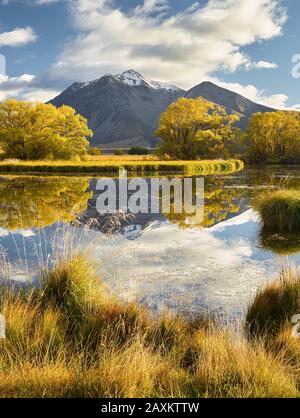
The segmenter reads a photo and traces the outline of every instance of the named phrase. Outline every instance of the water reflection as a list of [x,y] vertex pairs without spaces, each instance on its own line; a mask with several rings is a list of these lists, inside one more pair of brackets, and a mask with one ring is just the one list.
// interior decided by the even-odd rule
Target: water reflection
[[[63,235],[66,227],[71,237],[76,237],[77,245],[83,249],[92,244],[91,258],[99,263],[99,271],[103,280],[121,297],[129,299],[135,298],[155,309],[162,309],[166,305],[174,309],[203,309],[236,316],[242,315],[250,298],[263,283],[276,277],[287,261],[296,264],[300,264],[300,239],[289,237],[261,237],[259,218],[251,208],[251,200],[271,187],[278,187],[278,181],[292,172],[293,176],[289,187],[300,187],[300,170],[269,169],[264,171],[249,170],[231,175],[207,178],[205,185],[205,218],[201,225],[191,227],[184,214],[180,216],[174,214],[138,215],[133,220],[120,222],[113,237],[107,235],[104,230],[89,220],[98,216],[96,209],[96,180],[83,177],[2,177],[0,183],[0,243],[13,265],[12,270],[5,273],[14,280],[19,281],[38,276],[39,261],[51,259],[54,248],[59,251],[64,248]],[[79,226],[74,224],[74,219],[81,222]]]
[[[247,204],[246,200],[249,192],[247,189],[241,188],[226,188],[226,182],[229,180],[224,177],[216,177],[214,178],[208,178],[205,183],[204,200],[205,205],[204,208],[204,220],[197,225],[197,227],[207,228],[238,215],[244,209]],[[188,221],[190,217],[184,210],[182,214],[175,213],[174,208],[172,204],[170,213],[165,215],[171,222],[178,225],[182,228],[193,228],[196,226]]]
[[75,219],[77,215],[87,209],[88,200],[92,197],[92,192],[87,192],[89,185],[89,179],[77,177],[31,177],[18,176],[14,177],[0,177],[0,225],[10,230],[25,229],[36,227],[44,227],[53,224],[58,221],[65,222],[70,222]]

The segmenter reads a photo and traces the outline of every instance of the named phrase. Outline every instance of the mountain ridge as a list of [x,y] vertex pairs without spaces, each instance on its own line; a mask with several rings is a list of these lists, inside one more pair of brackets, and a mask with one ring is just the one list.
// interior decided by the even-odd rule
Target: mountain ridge
[[205,81],[186,91],[173,85],[147,79],[135,70],[129,70],[117,75],[106,74],[98,79],[88,82],[75,82],[60,94],[49,102],[58,107],[65,104],[74,107],[76,111],[87,118],[90,126],[94,133],[93,145],[100,145],[107,148],[129,147],[138,145],[148,147],[156,146],[158,139],[153,136],[161,113],[172,103],[182,97],[193,98],[202,97],[224,107],[230,113],[238,113],[241,117],[239,127],[244,128],[252,114],[258,112],[268,112],[276,110],[256,103],[239,94],[223,88],[209,81]]

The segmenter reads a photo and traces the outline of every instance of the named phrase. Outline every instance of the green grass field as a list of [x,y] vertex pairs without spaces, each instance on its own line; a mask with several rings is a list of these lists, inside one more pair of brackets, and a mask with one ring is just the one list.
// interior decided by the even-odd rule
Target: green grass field
[[126,169],[128,173],[142,175],[149,173],[160,173],[199,174],[203,175],[229,173],[244,169],[244,163],[239,160],[214,160],[192,161],[159,161],[154,158],[144,157],[119,156],[101,156],[93,157],[87,161],[76,162],[70,161],[25,161],[5,160],[0,163],[0,173],[89,173],[112,174],[118,174],[120,169]]

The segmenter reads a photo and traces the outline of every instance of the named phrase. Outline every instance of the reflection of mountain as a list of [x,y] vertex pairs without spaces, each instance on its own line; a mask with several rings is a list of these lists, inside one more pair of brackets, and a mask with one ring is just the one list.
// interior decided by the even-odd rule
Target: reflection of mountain
[[[90,219],[94,219],[98,222],[92,223],[92,228],[97,228],[104,232],[121,233],[131,240],[140,237],[145,230],[155,228],[167,220],[177,225],[181,228],[209,228],[226,220],[236,217],[245,211],[248,207],[248,198],[249,190],[246,188],[224,188],[226,179],[214,177],[211,181],[207,180],[205,184],[205,197],[204,220],[200,224],[196,225],[190,223],[190,217],[184,212],[181,214],[174,213],[174,205],[171,205],[171,213],[166,214],[162,213],[154,214],[149,213],[145,214],[128,215],[127,219],[120,218],[116,223],[114,215],[100,215],[97,211],[96,206],[96,202],[101,192],[96,190],[96,180],[91,180],[91,188],[93,191],[93,197],[89,200],[87,209],[79,218],[80,223],[87,225]],[[117,207],[119,207],[118,182],[116,178],[117,186]],[[151,179],[146,179],[147,182],[150,190],[150,183]],[[148,201],[148,209],[150,213],[150,198]],[[128,192],[129,199],[134,192]]]
[[[98,198],[102,192],[96,190],[97,179],[92,179],[90,183],[90,190],[92,190],[92,197],[89,199],[87,208],[77,219],[81,225],[89,226],[89,223],[91,219],[96,220],[90,224],[92,229],[97,229],[104,233],[120,233],[131,240],[138,238],[147,228],[154,227],[155,223],[163,222],[166,218],[160,213],[156,214],[146,213],[147,214],[141,213],[134,215],[129,214],[122,216],[108,214],[102,215],[97,211],[96,203]],[[115,179],[117,186],[117,209],[119,206],[118,179]],[[134,192],[129,192],[128,195],[129,199]],[[146,179],[148,185],[151,179]]]
[[89,179],[82,177],[31,177],[27,176],[15,177],[4,176],[0,178],[0,225],[8,229],[13,230],[20,228],[42,227],[53,224],[58,221],[66,223],[74,220],[78,214],[85,210],[87,206],[87,202],[91,195],[87,190],[89,186]]
[[[50,225],[58,221],[66,223],[75,221],[74,225],[84,225],[89,228],[106,233],[120,233],[132,240],[137,238],[147,230],[159,227],[161,223],[168,221],[184,229],[189,228],[210,228],[224,221],[236,217],[249,208],[249,199],[255,190],[248,187],[242,187],[244,182],[250,182],[246,175],[240,174],[236,176],[211,177],[205,179],[205,198],[204,221],[195,226],[190,224],[189,219],[185,212],[181,214],[176,214],[172,205],[171,213],[165,214],[161,212],[154,214],[148,213],[133,215],[129,215],[125,217],[113,215],[101,215],[97,212],[96,201],[101,192],[96,190],[97,180],[84,177],[56,177],[4,176],[0,178],[0,226],[13,230],[21,228],[25,229]],[[146,179],[149,190],[151,179]],[[150,198],[147,205],[150,213]],[[128,192],[129,197],[135,192]],[[118,190],[118,179],[116,189]]]

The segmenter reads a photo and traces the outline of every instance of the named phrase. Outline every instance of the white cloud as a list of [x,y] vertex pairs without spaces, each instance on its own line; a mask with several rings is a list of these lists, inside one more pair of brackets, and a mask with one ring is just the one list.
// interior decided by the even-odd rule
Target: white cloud
[[256,62],[250,63],[249,68],[250,69],[254,68],[255,69],[277,69],[278,67],[278,66],[275,62],[259,61],[260,62]]
[[238,83],[229,83],[213,78],[208,79],[222,87],[235,92],[242,95],[255,102],[275,109],[284,110],[300,110],[300,105],[298,105],[291,107],[287,104],[289,97],[284,94],[277,94],[267,95],[265,90],[261,90],[257,89],[254,85],[242,85]]
[[0,3],[0,5],[8,5],[11,3],[24,3],[30,6],[43,5],[47,5],[59,2],[64,0],[1,0]]
[[[275,62],[261,61],[256,62],[243,52],[243,47],[253,43],[268,40],[281,35],[283,26],[287,18],[286,12],[280,0],[208,0],[205,6],[200,7],[198,3],[178,13],[171,13],[169,0],[145,0],[143,4],[131,9],[126,12],[116,7],[112,0],[71,0],[68,5],[78,35],[66,44],[57,61],[47,76],[52,82],[45,88],[42,84],[38,84],[34,93],[35,79],[25,85],[19,91],[20,98],[38,98],[48,100],[56,94],[55,80],[63,81],[64,85],[74,81],[85,81],[100,77],[105,73],[116,73],[133,68],[143,73],[146,77],[188,88],[205,80],[209,80],[239,93],[254,101],[276,108],[285,108],[288,98],[285,94],[266,95],[265,91],[258,90],[255,86],[221,82],[217,79],[212,78],[211,74],[216,71],[235,71],[240,68],[248,70],[274,69],[278,67]],[[35,0],[31,3],[40,4],[52,2],[57,0]]]
[[13,30],[9,32],[4,32],[0,33],[0,47],[8,46],[13,47],[25,46],[29,43],[36,41],[37,37],[37,36],[31,27],[27,27],[25,28],[16,28]]
[[73,0],[70,5],[75,27],[80,32],[78,36],[66,45],[53,70],[62,77],[69,78],[71,73],[77,80],[87,80],[98,77],[107,72],[115,73],[130,68],[134,68],[151,78],[169,82],[187,88],[207,78],[213,72],[219,70],[234,71],[241,67],[250,68],[275,68],[276,64],[263,61],[255,63],[242,51],[242,47],[258,41],[268,40],[280,35],[287,17],[280,0],[211,0],[202,8],[196,2],[192,7],[172,15],[168,9],[169,2],[165,0],[146,0],[143,5],[125,12],[115,7],[110,0]]
[[35,76],[30,74],[24,74],[18,77],[12,77],[0,75],[0,102],[9,98],[16,97],[21,100],[36,101],[45,102],[51,99],[57,95],[59,91],[50,88],[43,88]]

